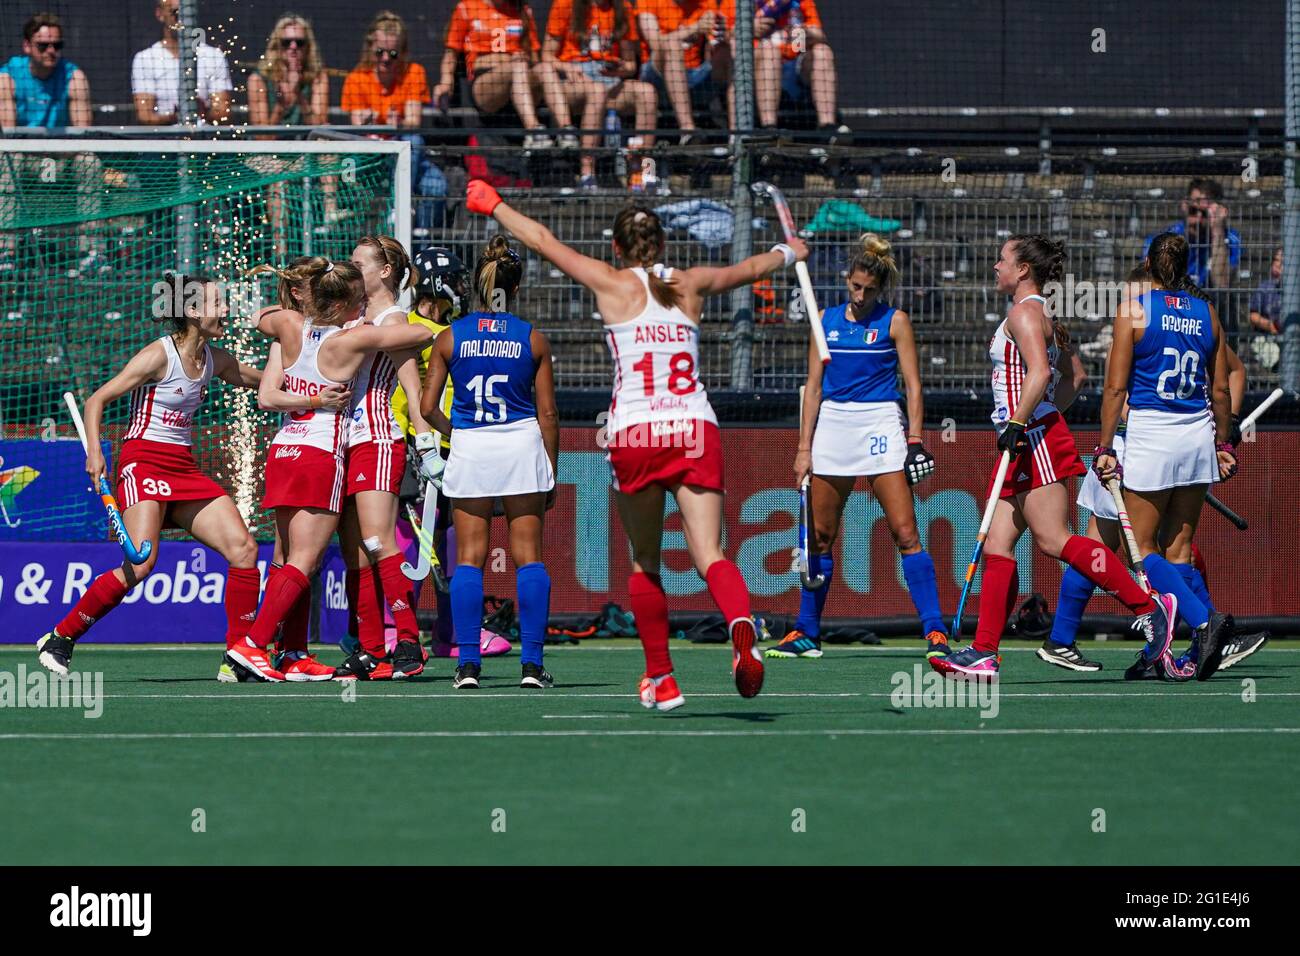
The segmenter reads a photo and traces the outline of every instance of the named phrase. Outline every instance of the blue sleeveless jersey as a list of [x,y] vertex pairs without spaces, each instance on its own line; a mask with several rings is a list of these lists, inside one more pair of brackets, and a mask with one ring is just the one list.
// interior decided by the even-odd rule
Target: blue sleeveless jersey
[[28,56],[14,56],[1,68],[10,75],[13,82],[18,127],[39,128],[67,127],[70,122],[68,86],[77,66],[68,60],[59,60],[48,79],[38,79],[32,75]]
[[449,371],[453,386],[453,398],[450,419],[454,429],[466,429],[506,423],[537,417],[533,396],[535,365],[530,343],[532,324],[510,313],[474,312],[451,323],[453,350]]
[[898,354],[890,333],[894,308],[881,301],[858,322],[847,318],[849,303],[842,303],[826,310],[823,314],[822,322],[832,360],[823,370],[822,397],[825,401],[848,402],[893,402],[898,400]]
[[1208,408],[1207,361],[1215,347],[1209,304],[1187,293],[1168,290],[1154,290],[1139,297],[1145,311],[1147,325],[1141,339],[1134,346],[1129,388],[1129,404],[1132,408],[1160,410],[1177,413],[1191,413]]

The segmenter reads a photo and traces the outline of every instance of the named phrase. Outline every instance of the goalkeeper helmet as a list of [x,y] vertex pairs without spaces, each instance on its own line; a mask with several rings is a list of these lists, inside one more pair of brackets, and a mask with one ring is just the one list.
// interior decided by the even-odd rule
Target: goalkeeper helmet
[[416,285],[417,296],[447,301],[451,306],[450,319],[460,315],[463,310],[463,305],[469,294],[469,278],[467,269],[461,259],[447,247],[435,246],[420,250],[414,257],[413,261],[418,277]]

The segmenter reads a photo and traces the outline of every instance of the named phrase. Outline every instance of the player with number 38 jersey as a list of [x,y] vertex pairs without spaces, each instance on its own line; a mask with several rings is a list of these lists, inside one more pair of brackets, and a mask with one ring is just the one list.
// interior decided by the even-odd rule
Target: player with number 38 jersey
[[507,205],[488,183],[475,179],[468,184],[467,209],[493,218],[532,250],[593,293],[615,366],[609,419],[605,431],[621,520],[633,546],[628,595],[645,653],[646,669],[639,686],[640,704],[649,709],[668,711],[684,704],[668,652],[668,604],[659,573],[666,494],[672,494],[678,506],[691,559],[727,623],[733,651],[733,675],[739,694],[751,698],[760,692],[764,674],[747,588],[738,567],[723,554],[721,537],[723,468],[720,434],[698,374],[698,330],[705,299],[754,282],[808,254],[798,239],[725,268],[698,267],[677,271],[662,266],[667,236],[656,213],[632,205],[618,212],[611,231],[616,265],[585,255],[560,241],[548,228]]

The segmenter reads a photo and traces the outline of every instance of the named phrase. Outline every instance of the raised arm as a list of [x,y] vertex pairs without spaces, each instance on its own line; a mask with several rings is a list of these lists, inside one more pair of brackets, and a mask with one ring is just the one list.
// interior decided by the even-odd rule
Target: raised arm
[[792,238],[789,244],[778,244],[770,251],[752,256],[734,265],[722,267],[697,267],[685,270],[677,274],[684,286],[701,297],[725,293],[737,288],[749,285],[778,270],[808,258],[809,251],[807,245],[799,238]]
[[473,212],[492,217],[527,247],[552,263],[568,276],[598,295],[618,293],[618,271],[608,264],[584,255],[557,239],[549,228],[509,206],[491,186],[481,180],[471,180],[467,190],[467,207]]
[[135,354],[121,371],[92,394],[82,409],[87,441],[86,470],[94,488],[98,488],[99,482],[105,473],[105,464],[100,445],[100,433],[103,409],[106,405],[135,388],[149,382],[161,379],[166,370],[167,356],[159,342],[152,342]]

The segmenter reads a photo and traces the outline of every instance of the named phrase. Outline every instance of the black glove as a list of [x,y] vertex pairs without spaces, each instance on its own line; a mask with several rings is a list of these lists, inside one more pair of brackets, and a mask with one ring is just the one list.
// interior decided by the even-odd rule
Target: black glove
[[908,453],[904,463],[904,472],[910,485],[915,485],[933,474],[935,470],[935,458],[924,448],[921,438],[908,439]]
[[1228,441],[1233,447],[1234,453],[1237,446],[1242,442],[1241,421],[1241,416],[1235,413],[1231,415],[1231,426]]
[[1026,424],[1012,419],[999,436],[997,443],[999,450],[1009,452],[1014,459],[1029,449],[1030,444],[1025,434]]

